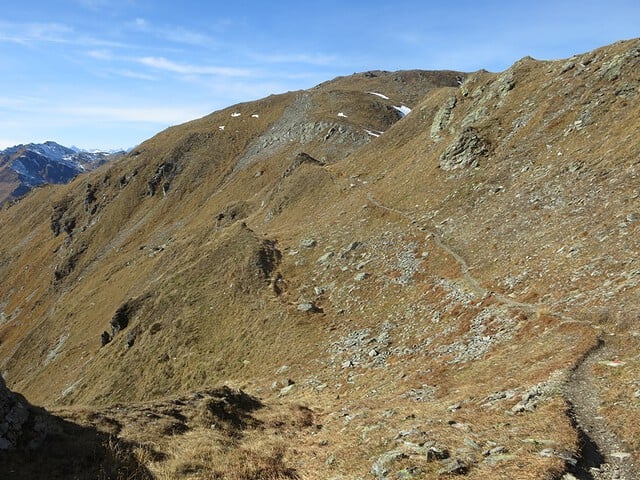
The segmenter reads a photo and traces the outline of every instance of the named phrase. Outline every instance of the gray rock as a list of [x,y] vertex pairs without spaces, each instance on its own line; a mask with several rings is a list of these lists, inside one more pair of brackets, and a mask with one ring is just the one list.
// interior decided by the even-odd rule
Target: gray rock
[[530,412],[535,410],[537,406],[541,399],[541,396],[543,393],[542,389],[537,386],[535,386],[523,394],[520,402],[513,406],[511,410],[514,413],[519,413],[527,411]]
[[409,480],[417,478],[420,478],[420,476],[423,472],[419,467],[414,466],[408,467],[401,470],[396,473],[396,478],[399,480]]
[[448,126],[452,116],[452,112],[457,103],[457,99],[455,96],[451,96],[445,101],[443,105],[434,117],[430,131],[431,138],[437,141],[441,139],[440,133]]
[[439,475],[446,475],[453,474],[462,475],[468,473],[469,466],[462,460],[455,458],[450,458],[441,461],[443,468],[438,471]]
[[546,457],[552,457],[556,454],[555,453],[554,449],[550,448],[545,448],[538,453],[539,456]]
[[499,454],[495,455],[486,456],[485,462],[491,465],[494,465],[500,462],[507,461],[509,461],[515,459],[516,457],[515,455],[505,454]]
[[297,310],[303,312],[314,313],[322,311],[313,303],[311,302],[305,302],[297,305]]
[[467,128],[446,148],[440,158],[439,165],[444,170],[451,170],[468,167],[475,167],[479,165],[479,159],[487,156],[489,151],[489,144],[475,132],[473,128]]
[[565,473],[561,479],[562,480],[577,480],[579,479],[572,474],[570,473]]
[[309,238],[301,240],[300,245],[301,248],[312,248],[316,246],[317,245],[317,241],[315,239],[311,238]]
[[467,437],[465,438],[464,439],[464,443],[469,447],[475,450],[480,450],[481,448],[481,446],[476,442],[472,439]]
[[296,386],[295,384],[292,384],[285,387],[280,390],[278,395],[279,397],[284,396],[290,393],[294,390]]
[[373,464],[371,469],[371,473],[378,479],[383,479],[387,478],[390,472],[390,464],[391,464],[397,461],[408,457],[407,453],[401,450],[392,450],[381,455]]
[[446,448],[442,448],[437,446],[429,446],[425,452],[426,460],[429,462],[448,459],[450,456],[449,452]]
[[352,241],[341,253],[341,257],[345,257],[348,253],[354,250],[360,246],[361,242],[356,241]]
[[317,259],[317,263],[327,263],[334,255],[334,253],[330,251],[321,256]]
[[10,391],[6,386],[2,377],[0,375],[0,451],[12,450],[24,447],[33,449],[38,447],[42,442],[48,433],[49,429],[49,425],[36,410],[29,405],[21,396]]
[[487,456],[497,455],[502,454],[507,452],[507,451],[506,447],[502,446],[498,446],[484,452],[484,455]]

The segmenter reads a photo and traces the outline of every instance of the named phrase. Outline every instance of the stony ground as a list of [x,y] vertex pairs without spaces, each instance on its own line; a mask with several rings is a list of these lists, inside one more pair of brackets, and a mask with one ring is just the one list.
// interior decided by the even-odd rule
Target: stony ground
[[[640,272],[637,265],[640,186],[638,128],[640,43],[631,40],[555,63],[525,58],[503,73],[370,72],[337,79],[304,92],[293,92],[235,106],[160,133],[119,162],[59,189],[44,188],[0,211],[0,275],[0,366],[9,386],[59,414],[68,433],[77,421],[84,438],[111,467],[120,462],[159,478],[261,478],[430,478],[458,474],[470,479],[607,478],[631,478],[640,446],[638,401]],[[398,112],[401,104],[414,109],[405,117]]]

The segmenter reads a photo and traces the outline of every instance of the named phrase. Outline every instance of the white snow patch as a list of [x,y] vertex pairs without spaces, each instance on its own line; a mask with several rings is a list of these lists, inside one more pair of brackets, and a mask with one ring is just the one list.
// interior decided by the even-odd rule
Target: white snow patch
[[339,112],[337,116],[340,117],[347,118],[347,115],[342,112]]
[[377,138],[378,137],[384,132],[377,131],[374,131],[366,129],[365,128],[365,132],[370,135]]
[[404,105],[399,105],[401,106],[393,106],[393,108],[399,111],[403,117],[405,116],[411,112],[411,108],[408,107]]
[[254,118],[259,118],[259,114],[252,114],[251,117]]
[[220,131],[224,131],[225,127],[224,125],[221,125],[218,127]]
[[367,93],[378,96],[379,97],[384,99],[389,100],[389,99],[390,98],[385,95],[377,92],[369,91]]
[[237,112],[235,112],[231,114],[231,117],[237,117],[241,116],[241,113]]

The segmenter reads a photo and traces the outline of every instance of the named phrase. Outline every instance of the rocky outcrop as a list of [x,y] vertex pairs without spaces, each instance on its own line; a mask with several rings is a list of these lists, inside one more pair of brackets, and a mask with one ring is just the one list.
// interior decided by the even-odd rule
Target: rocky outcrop
[[49,430],[45,417],[27,403],[23,397],[10,391],[6,386],[3,378],[0,375],[0,451],[10,451],[20,448],[24,448],[32,450],[38,447],[42,442],[46,436]]
[[441,156],[439,164],[443,170],[451,170],[468,167],[475,167],[479,166],[481,158],[486,157],[489,151],[489,143],[479,135],[475,129],[471,128],[467,128],[448,146]]

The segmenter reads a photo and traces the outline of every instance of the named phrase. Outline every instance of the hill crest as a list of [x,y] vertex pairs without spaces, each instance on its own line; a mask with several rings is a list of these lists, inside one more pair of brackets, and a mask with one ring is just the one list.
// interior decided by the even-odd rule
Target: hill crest
[[[139,444],[138,458],[155,473],[174,477],[212,473],[214,450],[258,464],[266,459],[253,455],[264,440],[281,477],[323,478],[343,474],[386,478],[406,471],[436,479],[440,472],[466,474],[468,478],[539,478],[587,468],[579,427],[567,412],[583,405],[567,392],[575,370],[595,351],[616,356],[626,369],[593,362],[588,377],[611,431],[631,455],[614,468],[631,473],[639,447],[635,430],[625,422],[631,417],[638,328],[637,223],[638,113],[640,42],[634,39],[561,61],[521,60],[504,72],[373,72],[335,79],[306,91],[288,93],[234,106],[160,133],[117,162],[64,186],[42,188],[2,211],[0,234],[11,241],[0,252],[0,270],[7,282],[0,287],[0,353],[6,382],[37,404],[55,405],[61,415],[88,422],[78,405],[90,405],[104,425],[125,422],[126,413],[161,400],[187,402],[181,395],[222,384],[255,395],[266,407],[257,418],[271,432],[261,438],[257,424],[242,431],[250,443],[224,444],[225,434],[198,423],[169,438],[119,431],[118,436]],[[212,451],[188,451],[195,438],[210,441]],[[194,396],[194,416],[207,414]],[[158,448],[166,458],[143,456]]]

